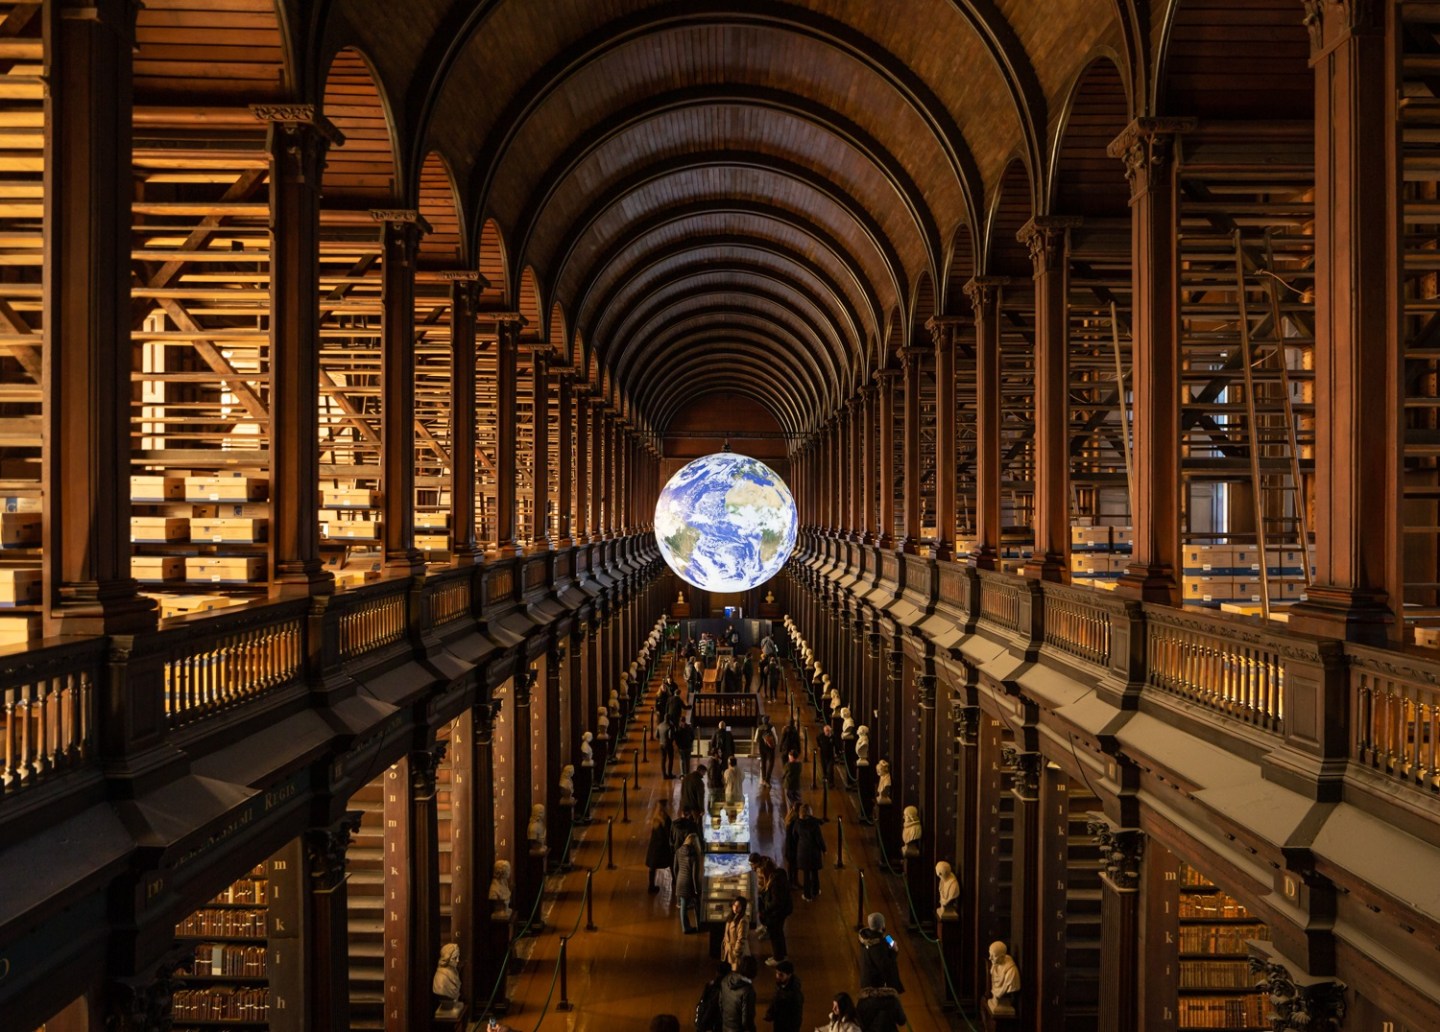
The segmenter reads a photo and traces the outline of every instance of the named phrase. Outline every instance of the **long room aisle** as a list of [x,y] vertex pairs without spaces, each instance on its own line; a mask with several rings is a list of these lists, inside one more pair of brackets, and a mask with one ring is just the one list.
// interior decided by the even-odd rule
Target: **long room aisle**
[[[629,786],[629,823],[621,823],[621,777],[634,775],[634,754],[641,749],[642,729],[652,724],[652,701],[668,667],[668,654],[656,667],[610,773],[608,787],[596,796],[593,824],[575,830],[571,872],[549,877],[544,912],[546,931],[528,941],[529,955],[520,974],[510,980],[510,1010],[502,1022],[517,1032],[564,1029],[603,1032],[646,1029],[651,1016],[668,1012],[680,1018],[682,1029],[692,1029],[695,1004],[715,969],[707,934],[682,935],[667,872],[659,874],[660,893],[647,893],[648,871],[644,864],[651,810],[662,792],[676,807],[680,780],[662,781],[658,747],[652,738],[639,769],[639,786]],[[829,794],[829,821],[825,824],[826,856],[819,899],[807,904],[796,890],[794,912],[786,924],[789,953],[805,995],[803,1027],[807,1032],[827,1020],[831,996],[840,990],[859,995],[859,872],[866,872],[866,913],[880,911],[897,943],[910,1029],[970,1029],[965,1017],[943,1010],[943,977],[934,945],[907,930],[907,901],[900,878],[883,873],[873,828],[859,826],[857,800],[852,793],[835,789]],[[783,802],[778,761],[771,786],[760,783],[758,757],[741,756],[745,793],[750,806],[751,849],[783,863]],[[758,1030],[767,1028],[762,1014],[774,994],[774,972],[763,963],[771,951],[754,929],[750,941],[760,967],[756,978]],[[792,666],[786,665],[786,691],[794,691],[801,722],[813,740],[818,728]],[[557,961],[562,936],[568,936],[565,993],[574,1010],[560,1012],[561,990]],[[586,872],[593,869],[595,931],[587,931],[583,901]],[[811,760],[806,758],[803,797],[821,815],[821,791],[810,789]],[[613,819],[615,871],[607,869],[604,852],[607,819]],[[766,706],[771,720],[782,726],[789,714],[783,691],[779,700]],[[837,817],[845,826],[844,869],[835,869]]]

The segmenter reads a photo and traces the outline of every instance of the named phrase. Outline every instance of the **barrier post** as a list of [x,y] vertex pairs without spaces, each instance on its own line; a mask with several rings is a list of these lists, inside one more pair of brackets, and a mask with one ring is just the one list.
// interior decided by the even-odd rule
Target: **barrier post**
[[606,866],[608,870],[615,870],[616,866],[613,861],[613,829],[614,817],[607,818],[606,837],[606,846],[605,848],[607,860]]
[[622,814],[621,823],[629,823],[628,810],[628,792],[629,778],[622,775]]
[[593,871],[587,871],[585,888],[587,920],[585,930],[593,932],[597,930],[594,919]]
[[812,754],[810,757],[812,761],[812,769],[811,790],[817,789],[818,755]]
[[859,870],[858,875],[858,895],[856,931],[858,932],[866,926],[866,883],[864,870]]
[[828,821],[828,782],[822,780],[821,784],[822,798],[822,820]]
[[650,727],[646,725],[642,739],[642,759],[648,763],[648,742],[650,735]]
[[573,1006],[568,999],[567,952],[568,936],[560,938],[559,957],[560,1000],[557,1005],[557,1010],[563,1012],[571,1011]]
[[837,818],[837,844],[835,868],[836,870],[844,869],[845,864],[843,859],[844,843],[843,816]]
[[638,790],[639,784],[639,773],[640,753],[638,750],[632,753],[633,765],[633,775],[632,780],[636,785]]

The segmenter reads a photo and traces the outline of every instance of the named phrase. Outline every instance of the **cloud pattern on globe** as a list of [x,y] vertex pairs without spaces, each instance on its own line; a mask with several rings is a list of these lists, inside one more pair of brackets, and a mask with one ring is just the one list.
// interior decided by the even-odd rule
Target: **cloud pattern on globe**
[[723,451],[690,462],[673,476],[660,493],[654,516],[655,536],[668,566],[684,581],[703,590],[727,593],[746,591],[772,578],[786,563],[794,547],[798,524],[795,502],[782,478],[758,459]]

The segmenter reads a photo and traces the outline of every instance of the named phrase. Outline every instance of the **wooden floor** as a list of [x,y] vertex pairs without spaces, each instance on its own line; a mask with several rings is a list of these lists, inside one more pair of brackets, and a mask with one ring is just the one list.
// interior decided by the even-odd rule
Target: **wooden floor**
[[[660,792],[677,801],[680,781],[662,781],[654,742],[629,793],[630,824],[621,824],[621,775],[633,772],[633,754],[640,746],[640,728],[651,720],[650,702],[661,679],[658,669],[612,771],[610,787],[597,797],[594,825],[576,830],[575,871],[548,879],[544,913],[547,931],[526,941],[524,970],[510,981],[511,1007],[503,1022],[517,1032],[564,1029],[591,1032],[644,1031],[653,1015],[670,1012],[680,1018],[682,1029],[691,1030],[695,1003],[715,964],[708,954],[709,935],[682,936],[664,872],[659,895],[647,894],[648,872],[643,862],[648,833],[646,815]],[[826,1021],[832,994],[842,990],[858,997],[858,872],[865,871],[868,912],[880,911],[899,946],[901,975],[907,989],[902,999],[912,1030],[973,1028],[965,1016],[942,1011],[943,989],[937,949],[919,935],[906,932],[906,897],[899,877],[883,874],[873,829],[859,826],[855,795],[835,789],[829,796],[828,849],[820,899],[806,904],[796,891],[795,912],[786,925],[790,956],[805,992],[804,1030]],[[752,817],[752,850],[781,860],[783,797],[776,774],[772,787],[760,784],[758,759],[740,758]],[[770,948],[752,935],[752,951],[762,963],[757,978],[757,1029],[770,1028],[761,1018],[774,990],[774,971],[763,964]],[[574,1010],[559,1012],[561,993],[556,962],[562,936],[568,935],[567,994]],[[586,932],[582,902],[586,871],[598,865],[593,880],[595,932]],[[836,817],[845,819],[844,870],[834,868]],[[606,870],[603,848],[608,817],[614,817],[614,871]],[[820,814],[820,791],[809,791],[810,763],[806,762],[805,797]],[[772,721],[782,725],[788,709],[783,699],[768,706]],[[816,733],[813,710],[802,710],[802,723]]]

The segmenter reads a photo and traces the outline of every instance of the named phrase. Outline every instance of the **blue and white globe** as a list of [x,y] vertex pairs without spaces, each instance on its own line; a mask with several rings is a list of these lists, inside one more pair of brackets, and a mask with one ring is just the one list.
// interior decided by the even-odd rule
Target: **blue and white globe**
[[654,516],[655,536],[667,564],[684,581],[706,591],[730,593],[745,591],[769,580],[783,567],[794,547],[797,531],[797,509],[788,487],[775,472],[758,459],[723,451],[692,461],[674,475],[660,493]]

